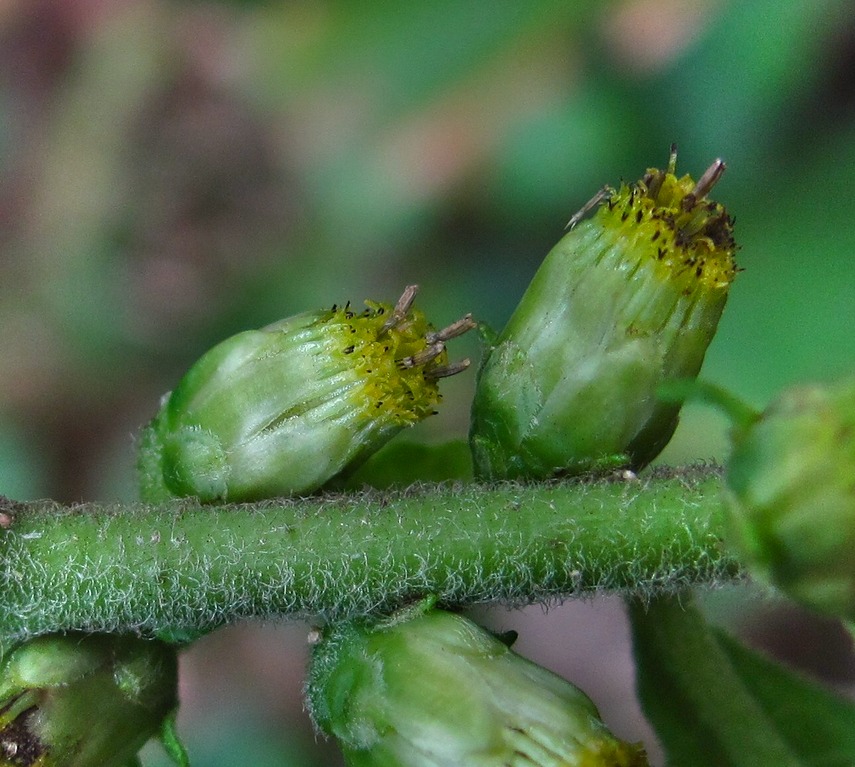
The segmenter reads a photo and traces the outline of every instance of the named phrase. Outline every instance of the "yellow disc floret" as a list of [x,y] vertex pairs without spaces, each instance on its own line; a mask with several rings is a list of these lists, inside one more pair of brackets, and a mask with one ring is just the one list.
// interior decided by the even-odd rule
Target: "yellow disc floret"
[[678,179],[675,174],[676,151],[673,147],[667,170],[649,169],[639,182],[621,185],[619,191],[604,190],[597,202],[604,201],[597,214],[603,225],[619,229],[631,245],[633,254],[640,260],[650,260],[661,264],[665,278],[684,282],[687,291],[728,288],[737,271],[733,256],[736,249],[731,218],[721,204],[708,200],[706,196],[724,172],[725,164],[717,159],[696,183],[689,174]]
[[366,309],[357,315],[348,307],[333,307],[329,324],[339,324],[343,339],[342,354],[349,355],[348,366],[360,383],[360,393],[371,403],[375,417],[381,415],[402,426],[413,424],[434,413],[434,408],[441,400],[438,384],[440,378],[456,374],[470,365],[468,360],[449,364],[445,342],[476,326],[469,315],[438,332],[428,321],[422,311],[411,309],[417,286],[408,286],[394,307],[388,304],[366,300]]

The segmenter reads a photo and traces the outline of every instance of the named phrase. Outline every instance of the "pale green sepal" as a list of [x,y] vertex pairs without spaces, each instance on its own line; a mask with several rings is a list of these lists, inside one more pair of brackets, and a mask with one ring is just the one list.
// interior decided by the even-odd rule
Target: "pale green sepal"
[[164,749],[177,767],[190,767],[190,761],[186,749],[177,732],[177,717],[178,709],[176,708],[164,718],[161,726],[160,735],[160,740]]

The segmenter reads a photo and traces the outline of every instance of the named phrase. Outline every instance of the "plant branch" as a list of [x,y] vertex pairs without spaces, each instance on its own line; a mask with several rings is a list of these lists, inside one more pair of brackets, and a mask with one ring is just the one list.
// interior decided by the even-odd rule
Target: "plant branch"
[[189,501],[157,506],[93,503],[65,507],[49,501],[5,505],[6,526],[0,532],[0,636],[10,639],[57,630],[123,631],[206,630],[247,617],[270,619],[283,616],[335,619],[395,609],[410,600],[434,593],[444,605],[460,606],[495,601],[517,604],[546,602],[608,590],[645,598],[699,584],[716,584],[741,576],[740,564],[720,545],[725,521],[720,496],[720,471],[706,467],[654,472],[642,481],[609,480],[521,485],[419,485],[402,491],[331,495],[230,506],[201,506]]

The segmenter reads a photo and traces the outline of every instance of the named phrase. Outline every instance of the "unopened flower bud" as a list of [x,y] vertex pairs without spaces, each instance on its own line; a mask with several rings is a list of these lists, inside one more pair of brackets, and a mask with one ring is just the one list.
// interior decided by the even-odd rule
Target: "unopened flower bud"
[[147,740],[162,730],[177,706],[177,666],[175,650],[160,642],[119,636],[67,634],[37,637],[0,653],[0,766],[10,767],[121,767],[129,763]]
[[141,435],[139,461],[142,498],[153,503],[173,497],[195,496],[204,501],[243,501],[312,492],[346,469],[352,469],[401,430],[433,414],[440,399],[438,380],[466,369],[469,361],[449,362],[445,343],[475,326],[469,315],[441,330],[433,329],[422,312],[411,308],[417,288],[410,285],[395,306],[367,301],[365,311],[355,312],[349,304],[326,311],[304,313],[262,328],[237,334],[207,352],[164,399],[159,413]]
[[366,767],[457,767],[461,765],[551,767],[643,767],[648,764],[642,748],[616,740],[603,723],[593,703],[582,691],[551,672],[517,655],[501,640],[460,615],[434,610],[413,617],[405,613],[373,627],[350,624],[329,629],[314,650],[308,690],[309,706],[317,726],[338,739],[349,765]]
[[651,461],[664,447],[676,428],[679,405],[658,400],[656,390],[665,380],[696,377],[716,328],[735,273],[732,221],[722,206],[706,197],[725,167],[719,159],[696,182],[689,176],[675,176],[676,151],[673,147],[667,170],[649,169],[640,181],[616,190],[604,188],[570,222],[570,231],[548,254],[480,370],[473,408],[470,439],[477,474],[485,478],[544,478],[623,466],[637,470]]
[[832,385],[799,386],[786,391],[751,424],[736,433],[734,448],[725,473],[735,540],[753,573],[796,599],[820,611],[855,621],[855,426],[855,378]]

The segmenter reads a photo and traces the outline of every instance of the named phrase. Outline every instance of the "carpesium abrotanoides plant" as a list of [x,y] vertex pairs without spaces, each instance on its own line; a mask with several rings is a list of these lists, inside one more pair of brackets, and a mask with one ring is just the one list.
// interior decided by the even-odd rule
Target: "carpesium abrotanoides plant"
[[192,638],[244,617],[304,616],[318,625],[308,701],[318,726],[339,739],[351,765],[562,764],[643,766],[644,751],[606,730],[586,693],[512,652],[509,637],[492,635],[458,612],[479,602],[521,605],[607,592],[626,596],[635,644],[639,695],[670,764],[698,767],[855,764],[855,706],[748,650],[706,622],[687,588],[731,582],[750,572],[825,612],[851,620],[851,574],[845,552],[852,535],[852,383],[792,390],[761,415],[738,409],[733,455],[724,474],[715,466],[638,471],[655,457],[674,431],[681,398],[658,396],[664,385],[696,376],[715,331],[735,272],[732,218],[708,196],[725,165],[716,160],[698,180],[677,176],[674,150],[665,170],[648,170],[638,182],[599,192],[571,221],[570,233],[551,251],[504,331],[490,344],[479,374],[470,435],[478,482],[330,493],[326,483],[343,477],[398,432],[431,414],[439,401],[438,380],[467,366],[448,360],[445,343],[475,326],[469,314],[437,331],[413,305],[414,287],[396,303],[307,313],[229,338],[201,357],[174,389],[139,440],[143,507],[0,503],[0,621],[4,699],[0,706],[0,766],[131,764],[141,739],[158,732],[177,762],[187,761],[173,731],[176,649],[153,637]]

